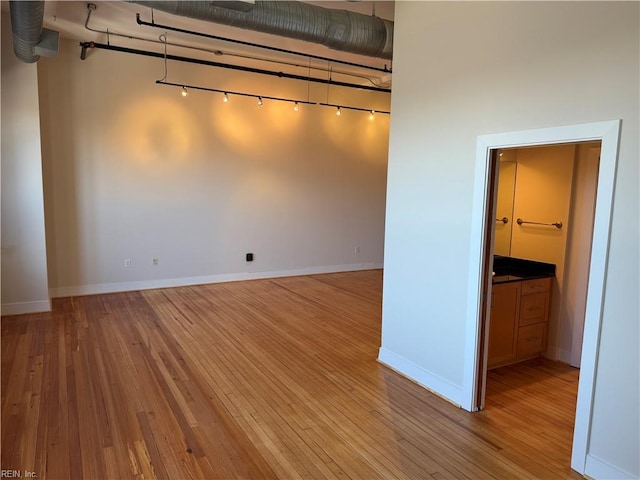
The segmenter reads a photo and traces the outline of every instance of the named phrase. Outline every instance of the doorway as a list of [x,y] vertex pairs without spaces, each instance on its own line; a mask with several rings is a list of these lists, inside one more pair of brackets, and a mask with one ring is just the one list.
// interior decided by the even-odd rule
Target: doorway
[[[494,194],[487,202],[495,208],[490,217],[495,219],[492,225],[487,222],[486,245],[494,245],[484,264],[493,266],[494,275],[486,297],[491,299],[490,317],[485,319],[487,338],[478,338],[481,344],[487,345],[486,379],[479,409],[486,409],[491,418],[512,415],[527,421],[512,423],[514,435],[534,435],[534,431],[543,430],[550,441],[544,445],[554,445],[546,454],[562,465],[569,467],[579,373],[578,367],[582,337],[600,147],[600,141],[497,150],[490,158],[497,158]],[[540,262],[550,267],[548,271],[538,271]]]
[[500,149],[596,141],[601,141],[600,169],[598,173],[597,194],[593,227],[593,236],[589,274],[581,365],[573,440],[571,467],[580,473],[584,473],[589,435],[603,295],[609,237],[609,232],[617,156],[620,120],[482,136],[478,138],[476,164],[471,250],[471,268],[469,274],[469,304],[467,321],[464,388],[467,404],[462,406],[472,411],[478,410],[482,404],[486,379],[486,347],[478,338],[487,338],[482,331],[483,321],[488,315],[489,303],[486,293],[491,283],[491,269],[487,262],[487,251],[491,252],[493,238],[484,234],[489,221],[494,222],[493,188],[497,172],[495,166],[496,156],[491,153]]
[[[488,204],[493,205],[495,222],[487,225],[485,244],[493,246],[485,263],[493,266],[494,277],[489,287],[492,304],[491,317],[486,319],[489,340],[487,368],[491,369],[540,356],[579,368],[581,351],[595,202],[601,142],[585,142],[498,150],[493,200],[490,196]],[[549,266],[548,271],[538,272],[539,261]],[[536,266],[534,271],[527,271],[527,265]],[[510,275],[504,276],[504,269],[511,270]],[[520,270],[522,277],[515,277]],[[546,281],[539,277],[546,274]]]

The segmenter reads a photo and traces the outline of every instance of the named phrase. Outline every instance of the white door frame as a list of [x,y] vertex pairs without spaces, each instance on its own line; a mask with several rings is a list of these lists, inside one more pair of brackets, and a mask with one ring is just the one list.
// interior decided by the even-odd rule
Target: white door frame
[[477,141],[470,253],[470,267],[468,281],[468,302],[466,328],[462,408],[473,411],[476,391],[479,342],[483,252],[485,239],[484,220],[489,207],[487,194],[490,153],[492,149],[509,148],[592,141],[601,141],[601,154],[594,219],[593,238],[586,305],[583,344],[572,452],[571,467],[579,473],[584,474],[591,426],[591,418],[599,344],[605,280],[607,268],[611,219],[621,120],[599,122],[479,136]]

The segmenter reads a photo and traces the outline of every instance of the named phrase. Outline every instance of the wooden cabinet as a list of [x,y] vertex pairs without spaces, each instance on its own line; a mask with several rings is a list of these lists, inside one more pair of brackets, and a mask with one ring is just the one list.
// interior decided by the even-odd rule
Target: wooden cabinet
[[546,348],[549,315],[551,284],[552,278],[547,278],[512,282],[493,285],[489,330],[488,361],[488,369],[536,357]]
[[512,282],[494,285],[492,291],[492,297],[490,319],[488,350],[488,368],[512,362],[517,358],[517,351],[518,327],[516,320],[520,309],[521,287],[521,282]]

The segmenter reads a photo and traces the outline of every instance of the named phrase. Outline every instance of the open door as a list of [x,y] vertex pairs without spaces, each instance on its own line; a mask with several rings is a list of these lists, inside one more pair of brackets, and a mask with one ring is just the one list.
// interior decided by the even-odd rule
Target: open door
[[479,331],[478,375],[476,377],[476,384],[473,411],[478,411],[484,409],[486,388],[487,360],[490,314],[492,299],[492,270],[496,217],[496,191],[498,182],[499,164],[499,150],[494,149],[490,151],[489,158],[487,192],[488,206],[484,220],[485,230],[485,235],[482,262],[482,269],[484,273],[482,277],[481,292],[480,322]]

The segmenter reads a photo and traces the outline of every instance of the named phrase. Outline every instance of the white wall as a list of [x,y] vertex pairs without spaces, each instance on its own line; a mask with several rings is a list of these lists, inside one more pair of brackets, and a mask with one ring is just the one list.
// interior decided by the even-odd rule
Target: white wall
[[[291,105],[266,101],[259,109],[254,99],[231,96],[229,103],[222,103],[222,95],[192,90],[184,99],[178,89],[154,84],[163,74],[163,60],[102,50],[90,51],[87,60],[81,61],[77,42],[62,41],[59,58],[39,63],[48,245],[50,252],[50,282],[53,296],[268,276],[380,267],[383,260],[384,218],[389,116],[379,114],[372,122],[365,112],[346,111],[338,118],[333,109],[303,105],[296,113]],[[274,96],[307,99],[307,83],[170,62],[168,81]],[[328,92],[331,101],[388,111],[389,95],[333,88]],[[327,101],[326,85],[309,85],[312,100]],[[244,262],[247,251],[255,254],[254,263]],[[124,258],[131,258],[131,268],[124,268]],[[152,266],[152,258],[159,258],[159,266]]]
[[639,202],[638,192],[640,43],[638,2],[397,2],[395,17],[394,84],[388,177],[383,308],[383,337],[379,358],[457,403],[461,403],[464,368],[468,273],[476,142],[479,135],[617,119],[623,119],[615,193],[601,335],[589,449],[589,456],[635,478],[639,476],[639,332],[638,328]]
[[42,173],[37,76],[36,64],[23,64],[14,56],[9,13],[2,12],[1,99],[2,103],[1,120],[2,124],[1,141],[1,261],[2,279],[1,310],[3,315],[46,311],[50,309],[48,292],[42,181]]

